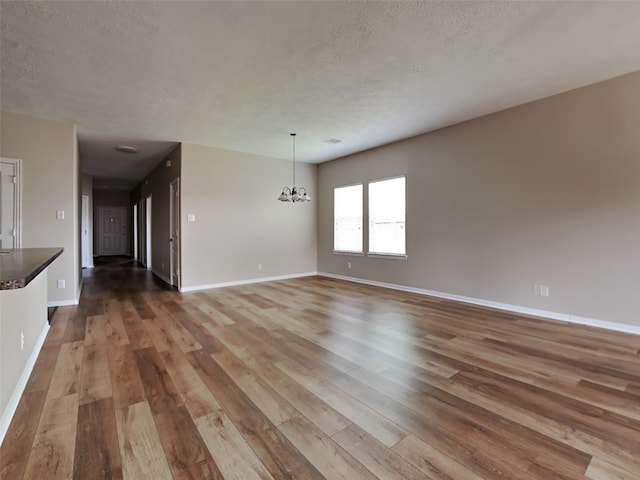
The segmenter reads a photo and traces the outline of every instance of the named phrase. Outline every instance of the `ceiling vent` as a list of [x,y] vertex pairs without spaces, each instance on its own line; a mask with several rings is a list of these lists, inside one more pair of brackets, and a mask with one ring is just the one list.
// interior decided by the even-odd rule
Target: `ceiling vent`
[[331,144],[337,144],[342,142],[343,141],[335,138],[331,138],[326,140],[325,139],[324,143]]

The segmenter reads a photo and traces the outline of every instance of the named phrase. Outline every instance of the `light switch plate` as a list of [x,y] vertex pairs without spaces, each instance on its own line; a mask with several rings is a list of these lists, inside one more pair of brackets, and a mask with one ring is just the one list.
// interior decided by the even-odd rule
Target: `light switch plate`
[[56,219],[62,220],[63,219],[64,219],[65,214],[64,210],[57,210],[56,213]]
[[195,214],[188,214],[187,217],[187,221],[190,222],[195,222],[196,218]]

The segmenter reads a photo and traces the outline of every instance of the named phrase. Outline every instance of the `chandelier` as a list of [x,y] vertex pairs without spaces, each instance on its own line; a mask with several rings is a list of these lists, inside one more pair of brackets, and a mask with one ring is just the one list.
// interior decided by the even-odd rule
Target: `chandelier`
[[278,199],[283,202],[303,202],[311,200],[305,188],[296,186],[295,167],[295,139],[296,133],[291,133],[292,138],[293,142],[293,180],[292,187],[284,187]]

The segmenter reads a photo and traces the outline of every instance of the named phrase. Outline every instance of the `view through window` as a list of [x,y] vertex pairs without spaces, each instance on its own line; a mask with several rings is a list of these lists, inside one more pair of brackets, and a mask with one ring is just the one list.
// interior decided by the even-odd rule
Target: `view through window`
[[405,225],[405,176],[386,180],[370,182],[368,186],[369,218],[369,246],[368,253],[375,254],[406,255]]
[[334,188],[334,251],[343,252],[354,252],[361,253],[363,250],[363,234],[362,230],[363,218],[363,184]]

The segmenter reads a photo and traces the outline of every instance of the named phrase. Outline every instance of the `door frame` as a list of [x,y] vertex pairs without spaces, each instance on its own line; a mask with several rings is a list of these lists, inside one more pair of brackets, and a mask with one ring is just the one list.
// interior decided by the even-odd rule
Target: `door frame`
[[22,161],[21,159],[6,157],[0,157],[0,163],[6,163],[13,164],[15,169],[14,196],[14,248],[20,248],[22,239]]
[[[170,249],[170,276],[171,284],[179,290],[181,281],[180,256],[181,241],[180,228],[180,180],[178,176],[170,182],[169,203]],[[177,238],[173,233],[177,230]]]

